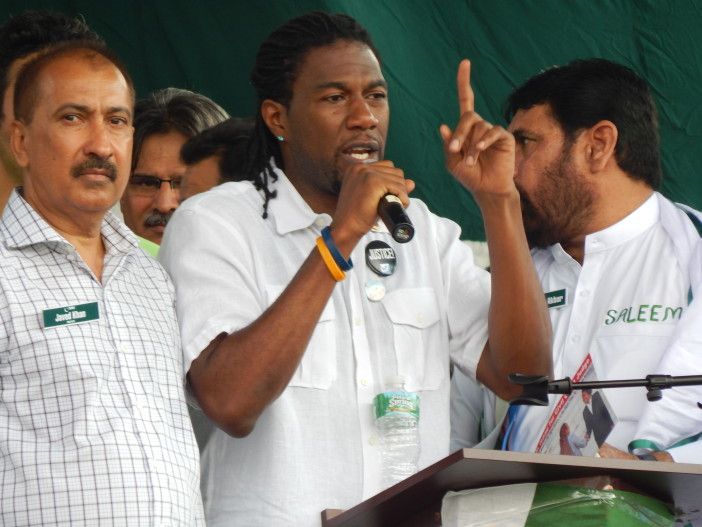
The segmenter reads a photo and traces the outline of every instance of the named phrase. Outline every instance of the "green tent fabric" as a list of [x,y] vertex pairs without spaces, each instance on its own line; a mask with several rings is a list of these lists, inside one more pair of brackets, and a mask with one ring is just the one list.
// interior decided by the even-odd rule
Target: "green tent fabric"
[[355,17],[370,30],[382,55],[385,75],[389,83],[392,114],[387,156],[418,182],[414,195],[425,200],[432,210],[461,224],[464,239],[484,239],[482,221],[471,196],[444,171],[438,127],[441,122],[453,125],[457,118],[455,71],[461,57],[472,59],[477,110],[491,121],[504,124],[501,117],[505,97],[514,87],[545,67],[584,57],[605,57],[632,67],[650,82],[659,106],[664,170],[663,193],[675,200],[702,209],[702,151],[698,144],[702,136],[702,32],[702,10],[695,0],[623,0],[600,2],[589,0],[492,0],[279,0],[263,3],[240,0],[132,0],[96,2],[92,0],[0,0],[0,19],[28,8],[49,8],[83,16],[125,60],[135,80],[140,97],[162,86],[177,86],[205,93],[224,106],[232,115],[245,116],[255,113],[254,94],[247,80],[259,44],[272,29],[289,18],[311,10],[345,12]]

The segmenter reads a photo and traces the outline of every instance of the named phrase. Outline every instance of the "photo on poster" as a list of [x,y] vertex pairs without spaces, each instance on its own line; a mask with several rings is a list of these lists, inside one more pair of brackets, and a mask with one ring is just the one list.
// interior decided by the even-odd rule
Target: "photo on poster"
[[[594,456],[605,441],[616,423],[616,416],[603,390],[595,389],[575,390],[569,395],[562,395],[558,400],[548,420],[537,446],[536,451],[542,453],[582,456]],[[590,356],[588,355],[572,380],[576,382],[597,381],[595,375]]]

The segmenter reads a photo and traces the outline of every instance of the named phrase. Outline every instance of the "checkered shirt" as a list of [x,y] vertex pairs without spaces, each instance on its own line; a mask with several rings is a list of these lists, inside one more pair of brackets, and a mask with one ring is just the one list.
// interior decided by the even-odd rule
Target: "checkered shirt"
[[[0,439],[0,524],[7,526],[46,525],[108,525],[113,526],[204,525],[199,484],[198,452],[185,402],[179,334],[175,315],[173,286],[161,266],[138,248],[133,234],[114,217],[108,214],[101,227],[106,253],[101,284],[72,246],[48,225],[15,191],[0,221]],[[44,323],[44,311],[96,302],[100,317],[87,322],[52,326]]]

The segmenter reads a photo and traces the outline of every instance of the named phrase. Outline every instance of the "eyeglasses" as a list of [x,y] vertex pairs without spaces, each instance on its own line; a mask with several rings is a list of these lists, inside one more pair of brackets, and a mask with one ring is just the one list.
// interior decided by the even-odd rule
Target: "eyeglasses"
[[182,178],[178,177],[169,179],[164,179],[148,175],[133,175],[129,181],[129,185],[130,189],[134,194],[146,197],[155,196],[159,191],[163,183],[168,183],[173,191],[179,195],[180,191]]

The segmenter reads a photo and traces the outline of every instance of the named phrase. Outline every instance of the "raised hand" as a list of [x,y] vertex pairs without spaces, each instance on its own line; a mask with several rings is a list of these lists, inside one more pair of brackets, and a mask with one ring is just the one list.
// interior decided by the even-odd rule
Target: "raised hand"
[[471,191],[478,200],[484,195],[508,195],[517,192],[513,179],[515,160],[515,143],[513,135],[500,126],[495,126],[485,120],[474,110],[474,93],[470,83],[471,63],[465,58],[459,65],[457,79],[460,119],[453,132],[445,123],[440,126],[440,133],[443,140],[446,167],[458,181]]

